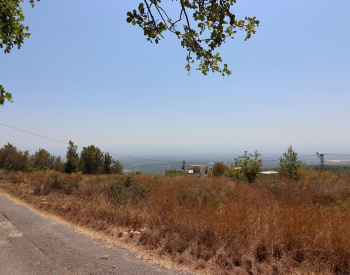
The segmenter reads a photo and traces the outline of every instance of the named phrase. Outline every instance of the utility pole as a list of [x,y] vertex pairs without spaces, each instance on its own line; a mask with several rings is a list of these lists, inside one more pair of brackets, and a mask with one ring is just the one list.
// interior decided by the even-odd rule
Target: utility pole
[[319,154],[317,151],[316,153],[318,158],[320,158],[320,163],[321,171],[325,170],[324,169],[324,155],[326,154]]

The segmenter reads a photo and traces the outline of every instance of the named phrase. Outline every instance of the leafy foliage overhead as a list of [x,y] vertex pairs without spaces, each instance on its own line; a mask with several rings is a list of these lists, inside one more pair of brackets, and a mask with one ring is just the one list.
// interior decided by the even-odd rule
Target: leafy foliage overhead
[[[22,24],[25,18],[20,4],[25,0],[4,0],[0,2],[0,48],[5,47],[4,53],[10,53],[10,51],[16,44],[19,50],[23,42],[24,38],[30,37],[30,33],[26,32],[30,28]],[[35,0],[28,0],[33,8]],[[38,2],[41,0],[37,0]]]
[[126,21],[142,28],[148,41],[157,43],[164,37],[163,33],[167,31],[172,33],[178,37],[181,41],[181,45],[188,51],[186,58],[187,63],[186,69],[189,73],[191,68],[191,63],[194,63],[194,58],[199,61],[198,69],[206,76],[208,71],[221,73],[223,76],[232,74],[226,63],[220,67],[219,63],[223,61],[218,52],[214,51],[219,47],[229,38],[234,38],[237,30],[246,31],[246,41],[256,32],[256,27],[259,26],[259,21],[254,17],[245,17],[244,20],[236,20],[236,17],[232,10],[232,6],[236,3],[236,0],[177,0],[171,2],[177,2],[179,12],[177,18],[171,18],[170,13],[170,8],[166,10],[161,0],[145,0],[139,4],[138,8],[128,12]]
[[0,105],[3,105],[6,99],[7,100],[10,102],[12,102],[12,94],[8,92],[7,93],[2,85],[0,85]]
[[[181,46],[188,51],[186,58],[187,63],[185,67],[189,74],[191,68],[191,64],[196,60],[199,62],[197,70],[200,70],[205,76],[209,72],[220,72],[223,76],[232,74],[226,63],[221,66],[222,59],[220,54],[215,50],[225,42],[227,38],[233,38],[238,30],[246,32],[245,40],[249,39],[259,25],[259,21],[254,17],[247,17],[238,20],[231,9],[237,0],[173,0],[172,3],[178,10],[178,14],[174,19],[170,13],[170,7],[167,11],[161,0],[145,0],[140,2],[137,8],[127,13],[127,22],[142,28],[148,41],[158,43],[160,39],[164,38],[163,34],[167,31],[173,33],[181,42]],[[0,48],[4,48],[4,53],[9,53],[16,45],[19,50],[24,42],[24,38],[30,37],[29,28],[23,24],[25,18],[20,4],[26,0],[0,0]],[[5,91],[4,87],[0,84],[0,105],[4,105],[5,99],[12,103],[12,94]],[[41,0],[27,0],[33,8],[35,3]],[[171,8],[172,13],[175,8]]]
[[[29,31],[29,27],[24,25],[23,22],[25,18],[20,4],[25,0],[1,0],[0,3],[0,48],[4,48],[4,53],[10,53],[11,49],[16,46],[19,50],[24,42],[24,38],[30,37],[30,33],[26,31]],[[11,93],[5,91],[4,87],[0,84],[0,105],[3,105],[5,100],[12,102],[12,97]],[[30,0],[28,1],[33,8],[35,0]],[[41,0],[36,0],[38,2]]]

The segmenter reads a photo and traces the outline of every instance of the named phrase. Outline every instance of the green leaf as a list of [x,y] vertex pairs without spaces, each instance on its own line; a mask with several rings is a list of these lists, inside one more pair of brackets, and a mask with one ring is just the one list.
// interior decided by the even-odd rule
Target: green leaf
[[[259,21],[254,17],[247,17],[243,20],[234,19],[234,24],[230,24],[235,16],[232,12],[232,7],[236,2],[236,0],[222,1],[217,0],[209,1],[205,1],[205,5],[202,7],[200,1],[172,1],[175,5],[179,5],[181,10],[180,19],[177,17],[172,18],[168,17],[169,12],[162,5],[160,0],[152,0],[149,6],[139,2],[138,9],[127,13],[128,17],[127,22],[132,23],[134,25],[138,24],[143,30],[147,40],[153,43],[158,44],[160,37],[163,37],[162,33],[169,30],[177,36],[181,45],[187,51],[186,62],[187,62],[186,69],[190,73],[190,64],[196,61],[199,63],[198,68],[205,76],[210,71],[219,73],[226,76],[231,74],[226,64],[220,67],[222,60],[218,53],[214,54],[221,45],[226,42],[226,38],[233,38],[237,30],[244,31],[246,34],[245,40],[249,39],[256,31],[256,27],[259,26]],[[199,23],[193,24],[194,20]]]

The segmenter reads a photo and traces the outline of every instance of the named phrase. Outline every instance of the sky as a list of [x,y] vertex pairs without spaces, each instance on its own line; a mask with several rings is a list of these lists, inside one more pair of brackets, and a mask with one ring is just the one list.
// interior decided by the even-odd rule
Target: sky
[[[206,76],[195,70],[195,63],[189,77],[185,69],[186,51],[182,48],[178,39],[169,34],[157,45],[148,42],[141,29],[126,22],[126,13],[138,6],[139,1],[106,0],[102,1],[80,0],[41,0],[33,9],[25,2],[22,6],[32,37],[26,40],[20,50],[13,49],[10,54],[0,53],[0,82],[14,97],[14,103],[5,103],[0,109],[0,123],[64,142],[71,140],[79,146],[96,145],[103,151],[130,155],[157,154],[239,153],[245,150],[263,153],[284,153],[290,144],[297,153],[350,153],[350,92],[350,39],[348,27],[348,13],[350,9],[350,0],[329,1],[321,0],[269,0],[238,0],[232,10],[238,20],[248,16],[255,16],[261,21],[256,33],[247,42],[241,33],[218,49],[224,61],[232,71],[232,75],[228,77],[210,73]],[[54,154],[64,156],[68,145],[28,134],[0,125],[0,147],[9,142],[23,150],[28,148],[32,154],[41,147]],[[164,6],[175,13],[178,2],[168,1]]]

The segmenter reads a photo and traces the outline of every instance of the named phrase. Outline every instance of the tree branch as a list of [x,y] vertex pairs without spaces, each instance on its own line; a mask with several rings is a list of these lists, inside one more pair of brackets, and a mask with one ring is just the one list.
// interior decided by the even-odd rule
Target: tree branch
[[152,19],[154,23],[155,28],[158,32],[159,35],[163,38],[164,38],[158,28],[156,24],[156,22],[153,16],[152,11],[151,11],[149,6],[147,0],[144,0],[145,3],[147,7],[148,11],[151,16]]

